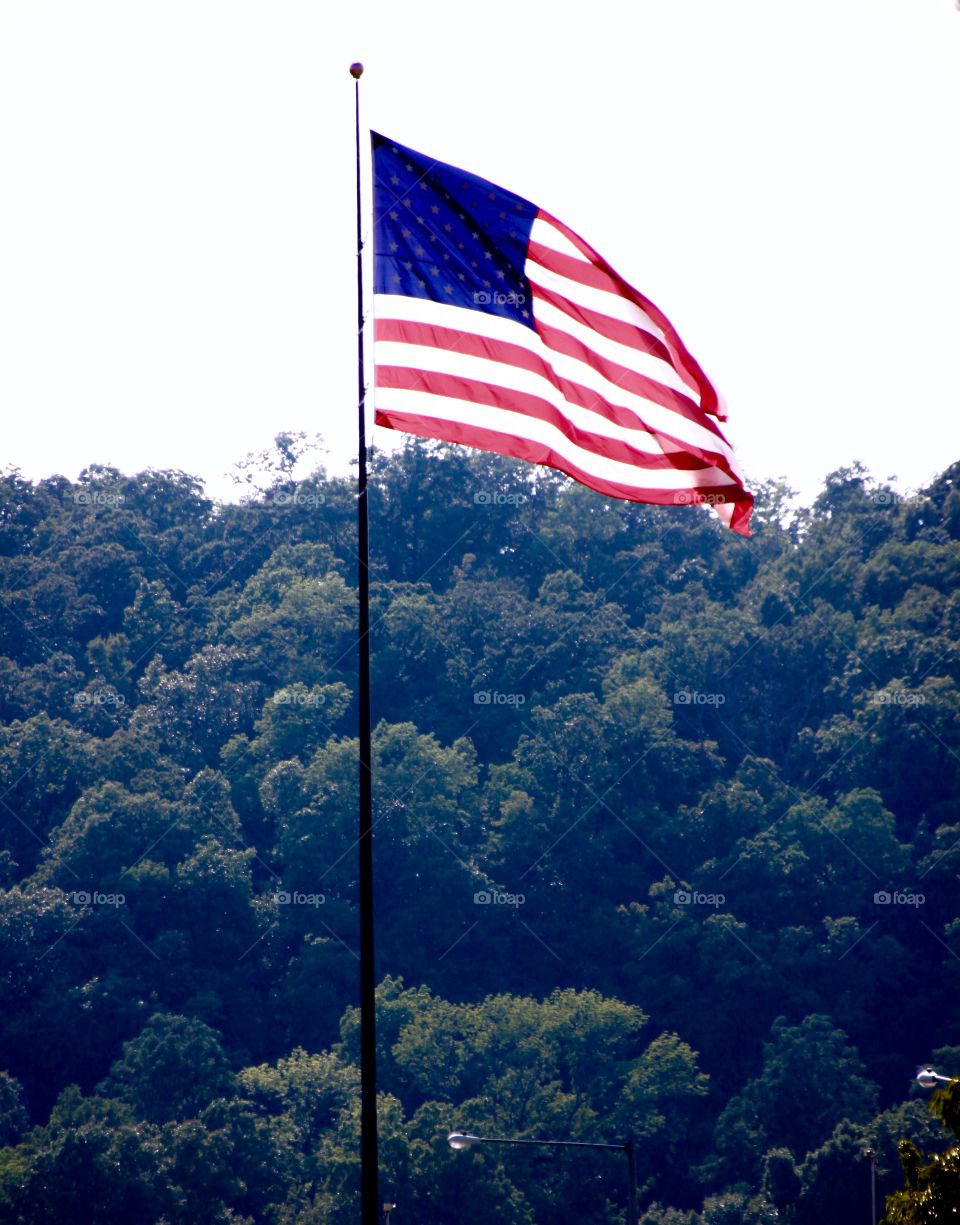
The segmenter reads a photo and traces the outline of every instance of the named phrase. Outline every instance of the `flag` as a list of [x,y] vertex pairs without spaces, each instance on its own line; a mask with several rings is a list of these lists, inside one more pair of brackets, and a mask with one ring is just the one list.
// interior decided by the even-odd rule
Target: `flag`
[[575,232],[528,200],[481,178],[372,133],[375,225],[374,295],[375,423],[384,427],[495,452],[555,468],[605,496],[661,505],[707,504],[735,531],[747,536],[752,502],[731,447],[716,422],[726,418],[721,398],[662,312],[628,283]]

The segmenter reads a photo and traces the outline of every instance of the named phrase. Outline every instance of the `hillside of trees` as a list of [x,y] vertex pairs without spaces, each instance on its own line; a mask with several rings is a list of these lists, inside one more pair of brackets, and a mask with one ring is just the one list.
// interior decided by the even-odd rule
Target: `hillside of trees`
[[[751,539],[733,536],[701,508],[659,509],[606,500],[555,474],[484,454],[412,442],[398,453],[373,455],[371,498],[378,1015],[382,1196],[397,1203],[391,1224],[615,1225],[626,1220],[626,1165],[620,1153],[491,1147],[453,1153],[446,1133],[637,1143],[644,1225],[843,1225],[870,1218],[869,1147],[891,1225],[924,1220],[914,1202],[960,1204],[954,1089],[929,1104],[912,1079],[921,1062],[960,1076],[960,463],[907,499],[856,465],[831,474],[812,506],[795,510],[785,484],[760,487]],[[242,501],[218,505],[185,473],[89,467],[77,481],[0,476],[0,1221],[18,1224],[345,1225],[358,1219],[355,489],[349,478],[292,475],[303,439],[281,434],[274,453],[241,467]]]

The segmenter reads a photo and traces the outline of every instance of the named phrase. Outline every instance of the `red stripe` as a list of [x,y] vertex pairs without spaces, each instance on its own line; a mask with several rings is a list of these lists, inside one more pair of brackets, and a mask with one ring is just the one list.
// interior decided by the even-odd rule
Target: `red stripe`
[[[637,411],[610,402],[591,389],[559,376],[549,363],[522,346],[435,325],[402,320],[376,319],[375,338],[441,349],[502,363],[540,375],[547,379],[567,401],[594,412],[614,423],[633,430],[639,421],[648,432],[669,447],[683,449],[730,472],[730,461],[721,454],[678,439],[664,431],[650,426]],[[707,428],[721,437],[710,421],[691,403],[674,391],[617,366],[617,377],[623,374],[622,382],[625,387]],[[580,343],[557,332],[557,351],[565,343],[575,346]],[[593,365],[603,360],[595,357]]]
[[586,451],[642,469],[654,470],[705,471],[720,467],[715,458],[698,455],[663,436],[656,436],[656,440],[679,447],[668,454],[644,448],[648,435],[640,435],[636,446],[577,427],[553,404],[542,398],[463,377],[402,367],[379,365],[376,370],[377,387],[420,391],[435,395],[439,398],[452,397],[473,403],[511,411],[550,423],[572,442]]
[[555,327],[544,324],[538,319],[534,307],[534,317],[537,324],[537,329],[547,348],[584,362],[614,385],[670,410],[701,426],[711,428],[709,419],[693,401],[679,392],[598,354],[583,342]]
[[[704,412],[723,420],[726,416],[715,388],[687,349],[663,312],[625,280],[596,251],[571,229],[541,209],[537,215],[565,235],[594,267],[605,275],[614,286],[614,292],[638,305],[662,331],[674,365],[686,381],[699,389],[701,406]],[[577,261],[570,257],[561,257],[575,265]],[[582,274],[573,279],[581,280]]]
[[734,503],[732,530],[747,536],[752,497],[736,484],[711,488],[698,497],[698,491],[650,489],[623,485],[596,477],[582,470],[544,444],[497,431],[467,426],[459,423],[388,410],[377,409],[374,422],[382,427],[468,446],[535,463],[553,467],[599,493],[624,500],[662,505],[686,505],[709,498],[714,502]]
[[610,293],[618,297],[625,297],[633,301],[633,295],[622,293],[621,279],[611,270],[604,269],[592,260],[588,263],[552,249],[534,241],[528,243],[527,258],[536,264],[563,277],[590,288]]
[[636,326],[587,308],[566,298],[562,295],[531,281],[534,298],[540,298],[591,330],[605,337],[640,351],[650,354],[672,366],[672,359],[666,347],[660,339]]

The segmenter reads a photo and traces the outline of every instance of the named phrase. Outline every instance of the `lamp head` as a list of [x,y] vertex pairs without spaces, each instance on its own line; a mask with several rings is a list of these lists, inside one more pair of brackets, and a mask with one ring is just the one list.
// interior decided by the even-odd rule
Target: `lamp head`
[[479,1137],[466,1133],[455,1131],[448,1134],[448,1142],[453,1149],[457,1151],[467,1150],[482,1142]]

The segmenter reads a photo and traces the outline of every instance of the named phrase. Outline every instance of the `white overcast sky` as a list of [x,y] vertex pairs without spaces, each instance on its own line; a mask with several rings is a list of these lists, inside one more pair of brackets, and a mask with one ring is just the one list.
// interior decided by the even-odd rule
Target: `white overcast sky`
[[331,469],[345,472],[356,434],[353,92],[348,65],[363,60],[362,122],[414,148],[471,170],[529,198],[569,223],[666,312],[729,402],[728,433],[752,479],[784,476],[809,499],[828,471],[857,458],[907,491],[960,458],[960,240],[960,15],[953,0],[594,0],[588,5],[518,2],[337,5],[297,0],[0,0],[0,458],[33,478],[109,462],[124,470],[179,468],[201,476],[214,496],[231,496],[230,467],[286,429],[324,435]]

